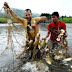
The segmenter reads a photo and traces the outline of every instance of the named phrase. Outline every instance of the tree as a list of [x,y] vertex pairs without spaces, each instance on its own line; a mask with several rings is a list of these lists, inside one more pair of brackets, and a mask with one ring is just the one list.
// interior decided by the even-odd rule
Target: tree
[[41,13],[40,17],[41,16],[46,16],[48,21],[49,22],[50,22],[51,16],[49,13]]

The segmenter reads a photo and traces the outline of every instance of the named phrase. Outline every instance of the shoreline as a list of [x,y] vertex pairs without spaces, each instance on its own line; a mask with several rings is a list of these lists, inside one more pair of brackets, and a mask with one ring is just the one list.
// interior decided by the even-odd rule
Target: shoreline
[[[2,22],[0,21],[0,24],[4,23],[3,24],[7,24],[7,22]],[[51,23],[51,22],[45,22],[44,24],[46,24],[46,23]],[[13,23],[19,23],[19,22],[13,22]],[[67,23],[70,23],[71,24],[72,22],[71,23],[70,22],[67,22]],[[66,23],[66,22],[65,23]],[[41,23],[40,23],[41,24]],[[43,23],[42,23],[43,24]]]

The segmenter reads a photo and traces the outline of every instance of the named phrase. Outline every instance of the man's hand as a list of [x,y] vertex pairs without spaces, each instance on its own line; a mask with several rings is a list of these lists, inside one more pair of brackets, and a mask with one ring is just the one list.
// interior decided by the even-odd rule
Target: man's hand
[[35,28],[36,26],[36,24],[34,24],[33,23],[32,28]]
[[42,40],[46,40],[46,36],[45,38],[42,38]]
[[63,39],[64,39],[68,36],[67,32],[63,35]]
[[11,8],[9,7],[7,2],[4,2],[4,8]]

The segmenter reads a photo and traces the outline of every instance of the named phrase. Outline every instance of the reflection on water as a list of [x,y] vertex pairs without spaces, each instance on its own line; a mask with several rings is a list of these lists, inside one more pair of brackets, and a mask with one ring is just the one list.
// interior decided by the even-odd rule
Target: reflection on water
[[[19,26],[16,26],[20,29],[22,30],[19,30],[12,26],[12,34],[11,32],[12,37],[11,37],[13,41],[13,46],[12,48],[10,43],[9,46],[9,50],[8,48],[2,56],[1,53],[3,52],[7,45],[8,35],[8,25],[6,24],[0,24],[0,72],[5,72],[3,71],[7,72],[11,72],[15,69],[17,65],[21,63],[21,61],[15,59],[16,55],[17,55],[24,49],[21,47],[25,45],[25,39],[26,41],[25,37],[25,33],[23,28],[19,23]],[[46,72],[44,70],[46,70],[47,72],[48,68],[49,67],[47,67],[42,64],[41,66],[40,64],[41,67],[40,68],[42,69],[38,70],[39,67],[37,69],[36,65],[37,67],[36,63],[37,64],[36,62],[32,64],[30,63],[26,63],[25,66],[24,64],[22,68],[24,72]],[[72,57],[72,51],[71,47],[72,43],[72,25],[68,23],[65,25],[67,25],[67,29],[68,37],[67,38],[69,46],[69,50]],[[44,37],[45,37],[47,33],[47,29],[45,27],[47,27],[47,23],[45,26],[44,28],[41,24],[39,29],[40,35],[40,40]],[[27,69],[30,71],[25,71]],[[31,65],[29,68],[28,65]],[[47,41],[49,39],[48,37]],[[44,66],[42,68],[42,65]],[[44,67],[46,68],[44,69],[43,69]],[[21,72],[19,71],[18,71],[16,72]]]

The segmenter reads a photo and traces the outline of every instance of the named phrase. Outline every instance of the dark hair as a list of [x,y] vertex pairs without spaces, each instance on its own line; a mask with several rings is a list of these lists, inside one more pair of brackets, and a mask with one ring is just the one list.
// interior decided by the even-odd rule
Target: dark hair
[[54,15],[58,17],[59,17],[59,13],[58,12],[54,12],[53,11],[52,16]]
[[24,10],[27,12],[30,10],[31,14],[32,13],[30,9],[26,9]]

